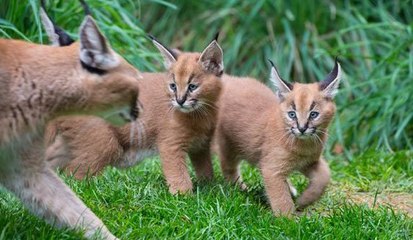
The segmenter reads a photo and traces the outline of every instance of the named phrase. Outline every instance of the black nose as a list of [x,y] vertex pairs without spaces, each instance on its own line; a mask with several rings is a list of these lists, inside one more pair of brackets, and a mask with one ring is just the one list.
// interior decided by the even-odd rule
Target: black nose
[[176,101],[181,107],[186,100],[185,98],[179,99],[177,97]]
[[298,130],[303,134],[307,129],[307,127],[298,127]]

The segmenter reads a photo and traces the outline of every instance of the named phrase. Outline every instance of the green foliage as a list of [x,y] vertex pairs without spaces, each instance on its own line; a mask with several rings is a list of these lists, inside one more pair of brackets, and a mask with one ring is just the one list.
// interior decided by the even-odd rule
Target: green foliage
[[[151,33],[168,45],[184,50],[201,51],[219,30],[221,34],[220,41],[224,49],[226,72],[236,75],[250,75],[263,81],[267,80],[269,73],[267,58],[274,60],[284,78],[291,81],[308,82],[320,80],[332,69],[334,56],[339,56],[345,75],[337,101],[339,109],[330,134],[329,149],[336,145],[342,146],[347,154],[363,151],[368,148],[404,149],[413,147],[413,113],[410,107],[413,103],[413,30],[413,14],[410,0],[382,1],[277,1],[261,0],[247,1],[231,0],[227,1],[183,0],[178,2],[158,0],[139,1],[121,0],[108,1],[100,0],[88,0],[94,15],[114,47],[118,51],[141,70],[162,70],[161,66],[154,59],[160,56],[145,36],[145,32]],[[38,16],[38,0],[19,1],[0,0],[0,5],[4,6],[0,11],[0,36],[27,39],[37,42],[46,41]],[[84,12],[76,1],[56,0],[48,4],[49,11],[59,25],[71,33],[75,38]]]

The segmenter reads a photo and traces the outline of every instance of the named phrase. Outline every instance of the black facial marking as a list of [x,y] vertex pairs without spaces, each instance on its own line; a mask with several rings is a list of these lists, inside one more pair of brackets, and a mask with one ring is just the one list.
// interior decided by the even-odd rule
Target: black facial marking
[[187,83],[189,83],[187,84],[191,83],[192,79],[193,81],[194,75],[195,74],[191,74],[189,78]]
[[296,110],[296,106],[294,102],[293,101],[292,106],[293,110]]
[[310,107],[310,111],[313,110],[316,104],[314,101],[313,101]]
[[298,120],[297,116],[294,120],[295,120],[297,128],[300,128],[298,121]]
[[107,73],[107,71],[93,67],[88,65],[81,60],[80,59],[81,65],[83,68],[91,73],[95,74],[102,75],[106,73]]

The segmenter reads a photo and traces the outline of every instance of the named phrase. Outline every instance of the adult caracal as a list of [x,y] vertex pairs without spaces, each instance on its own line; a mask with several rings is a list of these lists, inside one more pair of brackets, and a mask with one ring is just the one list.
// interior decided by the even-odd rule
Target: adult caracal
[[13,193],[33,212],[46,220],[59,226],[85,229],[85,237],[93,237],[99,234],[106,239],[116,239],[105,226],[63,182],[48,166],[44,160],[43,132],[46,122],[53,118],[67,114],[104,111],[134,106],[138,95],[137,79],[140,78],[139,72],[116,53],[112,49],[92,18],[87,15],[80,28],[80,40],[68,46],[58,48],[50,46],[39,45],[21,41],[0,39],[0,184]]

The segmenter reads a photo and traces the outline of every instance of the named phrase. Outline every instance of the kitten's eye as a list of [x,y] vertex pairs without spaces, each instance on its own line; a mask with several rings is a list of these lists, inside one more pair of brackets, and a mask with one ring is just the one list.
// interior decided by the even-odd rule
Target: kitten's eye
[[296,117],[296,112],[292,111],[290,111],[289,110],[288,115],[291,119],[295,119]]
[[188,86],[188,90],[192,92],[198,88],[198,86],[194,84],[189,84]]
[[170,83],[172,84],[169,84],[170,89],[175,92],[177,88],[175,83]]
[[319,113],[315,111],[311,111],[313,112],[310,112],[310,118],[313,119],[317,118],[319,115]]

